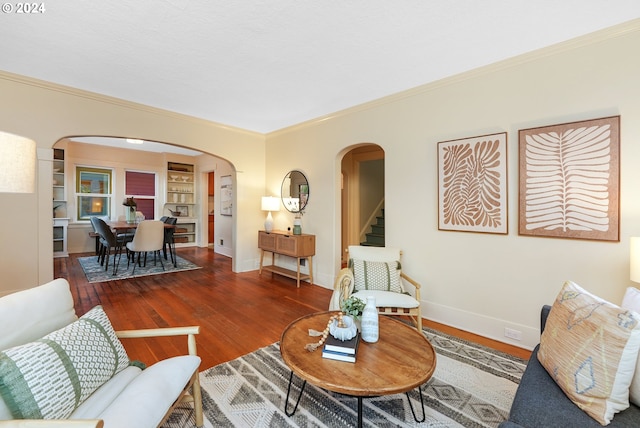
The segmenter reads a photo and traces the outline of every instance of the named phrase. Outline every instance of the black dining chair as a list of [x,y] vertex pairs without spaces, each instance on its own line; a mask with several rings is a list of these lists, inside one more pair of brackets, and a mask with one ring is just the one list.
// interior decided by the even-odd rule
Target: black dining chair
[[174,227],[166,228],[164,229],[164,233],[163,254],[166,261],[167,259],[167,248],[168,248],[172,263],[174,264],[174,267],[177,267],[177,258],[175,252],[175,243],[174,239],[175,225],[177,224],[177,218],[173,217],[169,217],[164,220],[164,223],[174,226]]
[[95,224],[97,231],[100,235],[100,242],[101,246],[100,250],[99,259],[100,264],[105,266],[105,272],[109,267],[109,259],[113,251],[113,275],[116,275],[122,252],[122,248],[125,244],[125,236],[116,235],[107,224],[105,221],[97,217],[91,217],[92,224]]
[[97,236],[96,239],[95,247],[95,251],[97,258],[98,262],[101,262],[102,253],[102,249],[101,236],[99,230],[100,226],[98,224],[97,220],[99,220],[99,218],[95,216],[90,217],[90,219],[92,225],[93,231]]

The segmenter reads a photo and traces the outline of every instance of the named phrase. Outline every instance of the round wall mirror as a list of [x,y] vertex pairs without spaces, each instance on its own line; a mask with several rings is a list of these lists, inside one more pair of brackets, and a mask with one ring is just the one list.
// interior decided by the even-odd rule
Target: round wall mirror
[[296,213],[302,212],[308,203],[309,195],[309,184],[305,175],[301,172],[296,170],[291,170],[285,177],[282,183],[281,190],[281,196],[283,205],[289,212]]

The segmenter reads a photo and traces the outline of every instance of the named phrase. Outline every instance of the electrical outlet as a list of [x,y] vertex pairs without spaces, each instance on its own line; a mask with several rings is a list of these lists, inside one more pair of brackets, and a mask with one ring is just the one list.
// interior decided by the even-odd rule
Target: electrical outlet
[[504,332],[504,336],[511,339],[521,341],[522,339],[522,332],[514,329],[508,328],[505,327]]
[[224,243],[223,239],[220,239],[220,245],[222,246]]

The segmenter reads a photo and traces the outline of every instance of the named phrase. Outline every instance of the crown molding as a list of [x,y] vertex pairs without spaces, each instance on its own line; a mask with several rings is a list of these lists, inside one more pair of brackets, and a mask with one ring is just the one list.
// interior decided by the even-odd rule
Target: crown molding
[[241,133],[253,136],[264,137],[265,134],[215,122],[208,120],[188,115],[117,98],[72,87],[58,84],[22,75],[0,70],[0,80],[11,81],[23,85],[30,86],[79,98],[86,99],[100,103],[113,105],[123,108],[140,111],[163,117],[168,117],[179,120],[195,122],[207,126],[212,126],[236,133]]
[[368,110],[434,91],[438,89],[482,76],[518,66],[544,58],[560,54],[583,47],[589,46],[621,37],[640,31],[640,19],[635,19],[627,22],[532,51],[455,75],[399,92],[326,115],[278,130],[267,133],[266,138],[270,138],[307,128],[315,126],[325,121]]

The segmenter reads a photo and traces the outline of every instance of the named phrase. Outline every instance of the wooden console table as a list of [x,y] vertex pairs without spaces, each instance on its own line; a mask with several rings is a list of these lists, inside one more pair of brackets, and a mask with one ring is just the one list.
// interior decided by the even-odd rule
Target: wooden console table
[[[258,245],[261,250],[259,275],[263,270],[281,275],[289,278],[296,279],[298,289],[302,280],[308,280],[310,284],[313,284],[313,275],[312,256],[315,255],[315,235],[305,234],[295,235],[282,231],[276,231],[268,232],[259,230]],[[275,265],[274,254],[283,255],[296,258],[297,262],[297,271],[291,270]],[[300,273],[301,259],[306,259],[308,262],[309,275]],[[271,252],[271,265],[264,266],[264,252]]]

